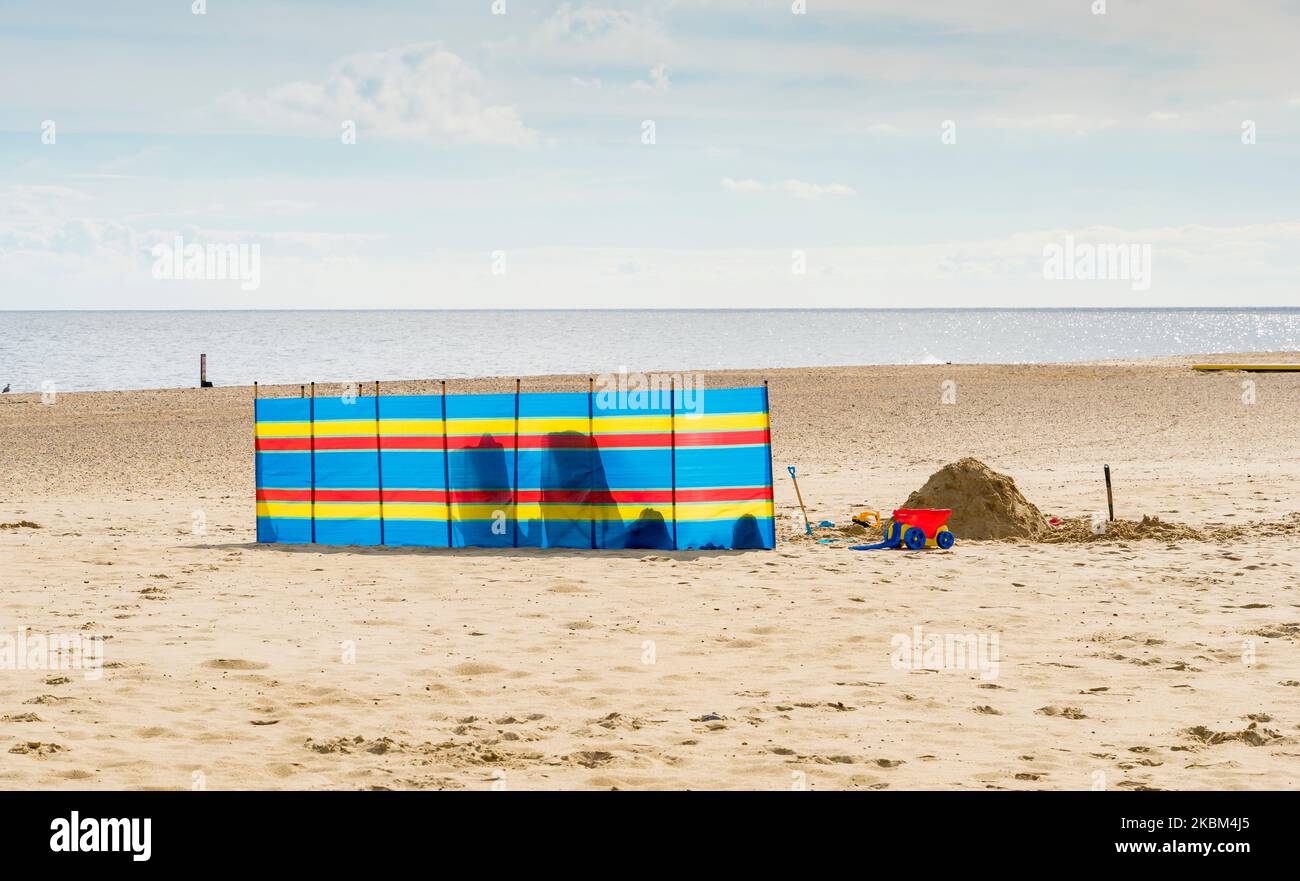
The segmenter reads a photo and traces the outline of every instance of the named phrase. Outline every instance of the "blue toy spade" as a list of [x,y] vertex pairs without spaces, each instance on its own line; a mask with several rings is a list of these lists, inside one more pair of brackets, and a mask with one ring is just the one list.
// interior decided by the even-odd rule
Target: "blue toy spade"
[[805,522],[806,535],[811,537],[813,533],[797,481],[795,466],[788,466],[788,471],[795,487],[796,493]]

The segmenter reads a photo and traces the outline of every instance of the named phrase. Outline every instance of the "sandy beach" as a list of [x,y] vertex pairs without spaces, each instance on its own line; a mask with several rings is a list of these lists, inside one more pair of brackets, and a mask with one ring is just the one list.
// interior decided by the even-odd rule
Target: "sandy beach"
[[[0,633],[103,635],[103,670],[0,670],[0,788],[206,789],[1248,789],[1300,787],[1300,418],[1300,374],[1195,374],[1187,365],[1220,357],[1086,365],[849,367],[708,374],[709,388],[770,381],[779,537],[776,551],[714,552],[357,549],[255,544],[250,388],[194,390],[0,396]],[[1117,518],[1157,517],[1202,531],[1204,539],[1098,539],[1060,543],[958,540],[953,551],[857,553],[805,539],[786,465],[797,465],[810,516],[843,524],[860,508],[893,509],[943,465],[968,455],[1007,475],[1050,518],[1088,517],[1106,508],[1102,464],[1113,469]],[[896,662],[899,639],[921,634],[996,636],[996,664],[980,669],[918,669]],[[525,390],[583,390],[586,377],[526,378]],[[453,382],[453,391],[513,391],[513,379]],[[385,391],[430,391],[431,384],[388,384]]]

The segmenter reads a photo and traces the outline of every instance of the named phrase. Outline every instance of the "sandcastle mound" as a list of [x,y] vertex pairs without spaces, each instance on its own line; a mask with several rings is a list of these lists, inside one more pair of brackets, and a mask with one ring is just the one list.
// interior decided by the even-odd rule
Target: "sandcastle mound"
[[901,508],[950,508],[954,511],[948,524],[958,539],[981,540],[1016,538],[1037,539],[1047,533],[1049,528],[1043,514],[1020,492],[1012,478],[994,471],[976,459],[968,457],[947,465],[932,475],[920,489],[912,493]]

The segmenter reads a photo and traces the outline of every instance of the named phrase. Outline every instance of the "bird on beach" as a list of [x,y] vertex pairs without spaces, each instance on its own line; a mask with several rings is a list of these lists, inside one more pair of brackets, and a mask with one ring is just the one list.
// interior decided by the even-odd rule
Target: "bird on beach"
[[10,391],[10,385],[6,384],[4,388],[0,393],[9,393]]

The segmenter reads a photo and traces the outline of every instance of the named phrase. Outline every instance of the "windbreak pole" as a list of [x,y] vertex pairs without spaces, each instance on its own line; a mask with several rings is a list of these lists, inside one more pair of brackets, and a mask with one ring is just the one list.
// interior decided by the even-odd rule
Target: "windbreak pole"
[[316,543],[316,520],[315,515],[316,493],[316,462],[314,409],[315,393],[315,383],[311,382],[311,394],[309,406],[310,454],[310,473],[311,477],[310,492],[311,543]]
[[766,419],[767,442],[768,448],[767,475],[767,485],[771,495],[768,501],[769,515],[774,521],[773,534],[775,541],[775,511],[774,472],[772,442],[772,433],[769,384],[768,380],[764,378],[763,389],[763,396],[764,412]]
[[447,532],[447,545],[450,549],[453,545],[452,511],[453,513],[452,494],[449,476],[450,452],[447,426],[446,380],[441,380],[441,415],[444,469],[444,480]]
[[675,398],[676,388],[676,376],[670,378],[670,429],[671,451],[670,460],[671,482],[671,504],[673,528],[673,549],[678,550],[677,505],[676,454],[676,435],[675,426],[676,404]]
[[593,550],[597,548],[596,528],[595,503],[592,498],[596,491],[596,463],[597,459],[596,442],[594,432],[594,378],[589,377],[588,386],[588,414],[589,430],[588,453],[588,470],[589,488],[587,501],[590,512],[590,545]]
[[375,380],[374,385],[375,415],[375,432],[377,467],[377,475],[379,510],[379,529],[381,546],[385,544],[384,505],[382,443],[380,425],[380,382]]

